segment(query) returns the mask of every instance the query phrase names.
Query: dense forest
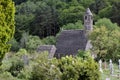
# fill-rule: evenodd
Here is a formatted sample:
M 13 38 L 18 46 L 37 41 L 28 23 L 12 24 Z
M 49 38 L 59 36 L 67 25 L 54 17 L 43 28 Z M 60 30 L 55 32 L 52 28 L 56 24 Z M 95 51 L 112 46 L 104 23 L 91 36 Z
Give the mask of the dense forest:
M 110 58 L 111 59 L 116 63 L 119 58 L 120 60 L 120 1 L 118 0 L 0 0 L 0 56 L 0 79 L 5 80 L 101 80 L 101 77 L 97 61 L 101 59 L 102 60 L 108 62 Z M 40 54 L 36 53 L 36 48 L 40 45 L 54 45 L 56 44 L 56 40 L 62 30 L 69 30 L 84 29 L 84 22 L 83 17 L 87 8 L 91 8 L 90 9 L 93 15 L 93 25 L 94 29 L 93 30 L 88 36 L 90 40 L 93 47 L 90 51 L 79 51 L 77 55 L 73 57 L 74 56 L 66 56 L 59 59 L 54 58 L 50 59 L 48 59 L 48 52 L 44 52 Z M 97 56 L 95 60 L 91 57 L 90 52 L 94 52 Z
M 20 44 L 20 46 L 15 46 L 15 44 L 14 45 L 16 51 L 19 47 L 21 47 L 26 48 L 28 43 L 26 43 L 30 34 L 32 40 L 35 36 L 41 39 L 41 44 L 50 44 L 48 43 L 52 41 L 52 44 L 55 44 L 55 40 L 54 40 L 56 35 L 59 34 L 60 31 L 64 29 L 82 29 L 83 27 L 83 16 L 85 12 L 85 10 L 89 7 L 91 10 L 93 14 L 94 18 L 94 25 L 98 20 L 103 18 L 107 18 L 118 25 L 120 25 L 120 12 L 119 7 L 120 1 L 116 0 L 13 0 L 15 3 L 16 8 L 15 19 L 15 23 L 16 28 L 14 38 L 11 42 L 11 43 L 16 42 L 16 44 Z M 47 40 L 49 39 L 50 41 Z M 38 42 L 39 44 L 39 41 Z

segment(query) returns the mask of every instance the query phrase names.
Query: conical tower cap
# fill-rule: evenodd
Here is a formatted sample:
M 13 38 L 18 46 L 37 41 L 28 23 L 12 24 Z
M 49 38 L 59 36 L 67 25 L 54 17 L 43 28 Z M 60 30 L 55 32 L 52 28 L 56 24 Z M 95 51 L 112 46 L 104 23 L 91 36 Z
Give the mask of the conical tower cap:
M 87 15 L 91 15 L 92 17 L 92 14 L 89 8 L 87 8 L 85 14 Z

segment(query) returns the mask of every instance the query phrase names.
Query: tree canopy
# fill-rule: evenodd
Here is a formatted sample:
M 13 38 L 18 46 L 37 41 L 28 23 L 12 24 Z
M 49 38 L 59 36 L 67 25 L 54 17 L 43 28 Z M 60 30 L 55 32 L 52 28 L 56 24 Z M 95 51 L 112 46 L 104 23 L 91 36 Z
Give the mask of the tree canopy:
M 6 43 L 13 37 L 13 35 L 15 30 L 14 23 L 15 23 L 14 20 L 15 9 L 14 4 L 12 1 L 13 0 L 0 0 L 0 64 L 1 62 L 1 61 L 3 58 L 6 52 L 9 50 L 10 46 L 9 44 Z
M 114 61 L 117 61 L 120 57 L 120 53 L 119 55 L 120 48 L 119 50 L 120 44 L 119 46 L 120 42 L 120 29 L 117 25 L 113 23 L 108 19 L 104 19 L 106 18 L 102 19 L 98 20 L 99 21 L 95 23 L 96 25 L 93 31 L 90 35 L 91 43 L 93 46 L 92 51 L 98 55 L 97 58 L 98 59 L 108 60 L 111 59 Z

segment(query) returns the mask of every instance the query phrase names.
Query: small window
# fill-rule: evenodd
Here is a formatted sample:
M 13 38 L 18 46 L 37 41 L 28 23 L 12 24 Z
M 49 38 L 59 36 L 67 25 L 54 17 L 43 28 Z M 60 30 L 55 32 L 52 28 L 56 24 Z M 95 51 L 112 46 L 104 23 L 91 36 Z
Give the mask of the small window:
M 85 20 L 87 20 L 87 16 L 85 16 Z

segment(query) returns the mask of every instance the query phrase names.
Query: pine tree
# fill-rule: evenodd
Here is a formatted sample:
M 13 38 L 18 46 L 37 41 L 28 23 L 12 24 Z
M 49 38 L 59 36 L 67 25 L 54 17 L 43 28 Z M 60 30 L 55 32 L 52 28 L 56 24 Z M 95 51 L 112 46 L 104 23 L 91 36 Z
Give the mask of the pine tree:
M 13 4 L 12 0 L 0 0 L 0 64 L 1 66 L 1 62 L 5 54 L 5 53 L 9 51 L 10 45 L 6 43 L 13 37 L 15 29 L 14 24 L 15 24 L 14 21 L 14 17 L 15 11 L 14 2 Z

